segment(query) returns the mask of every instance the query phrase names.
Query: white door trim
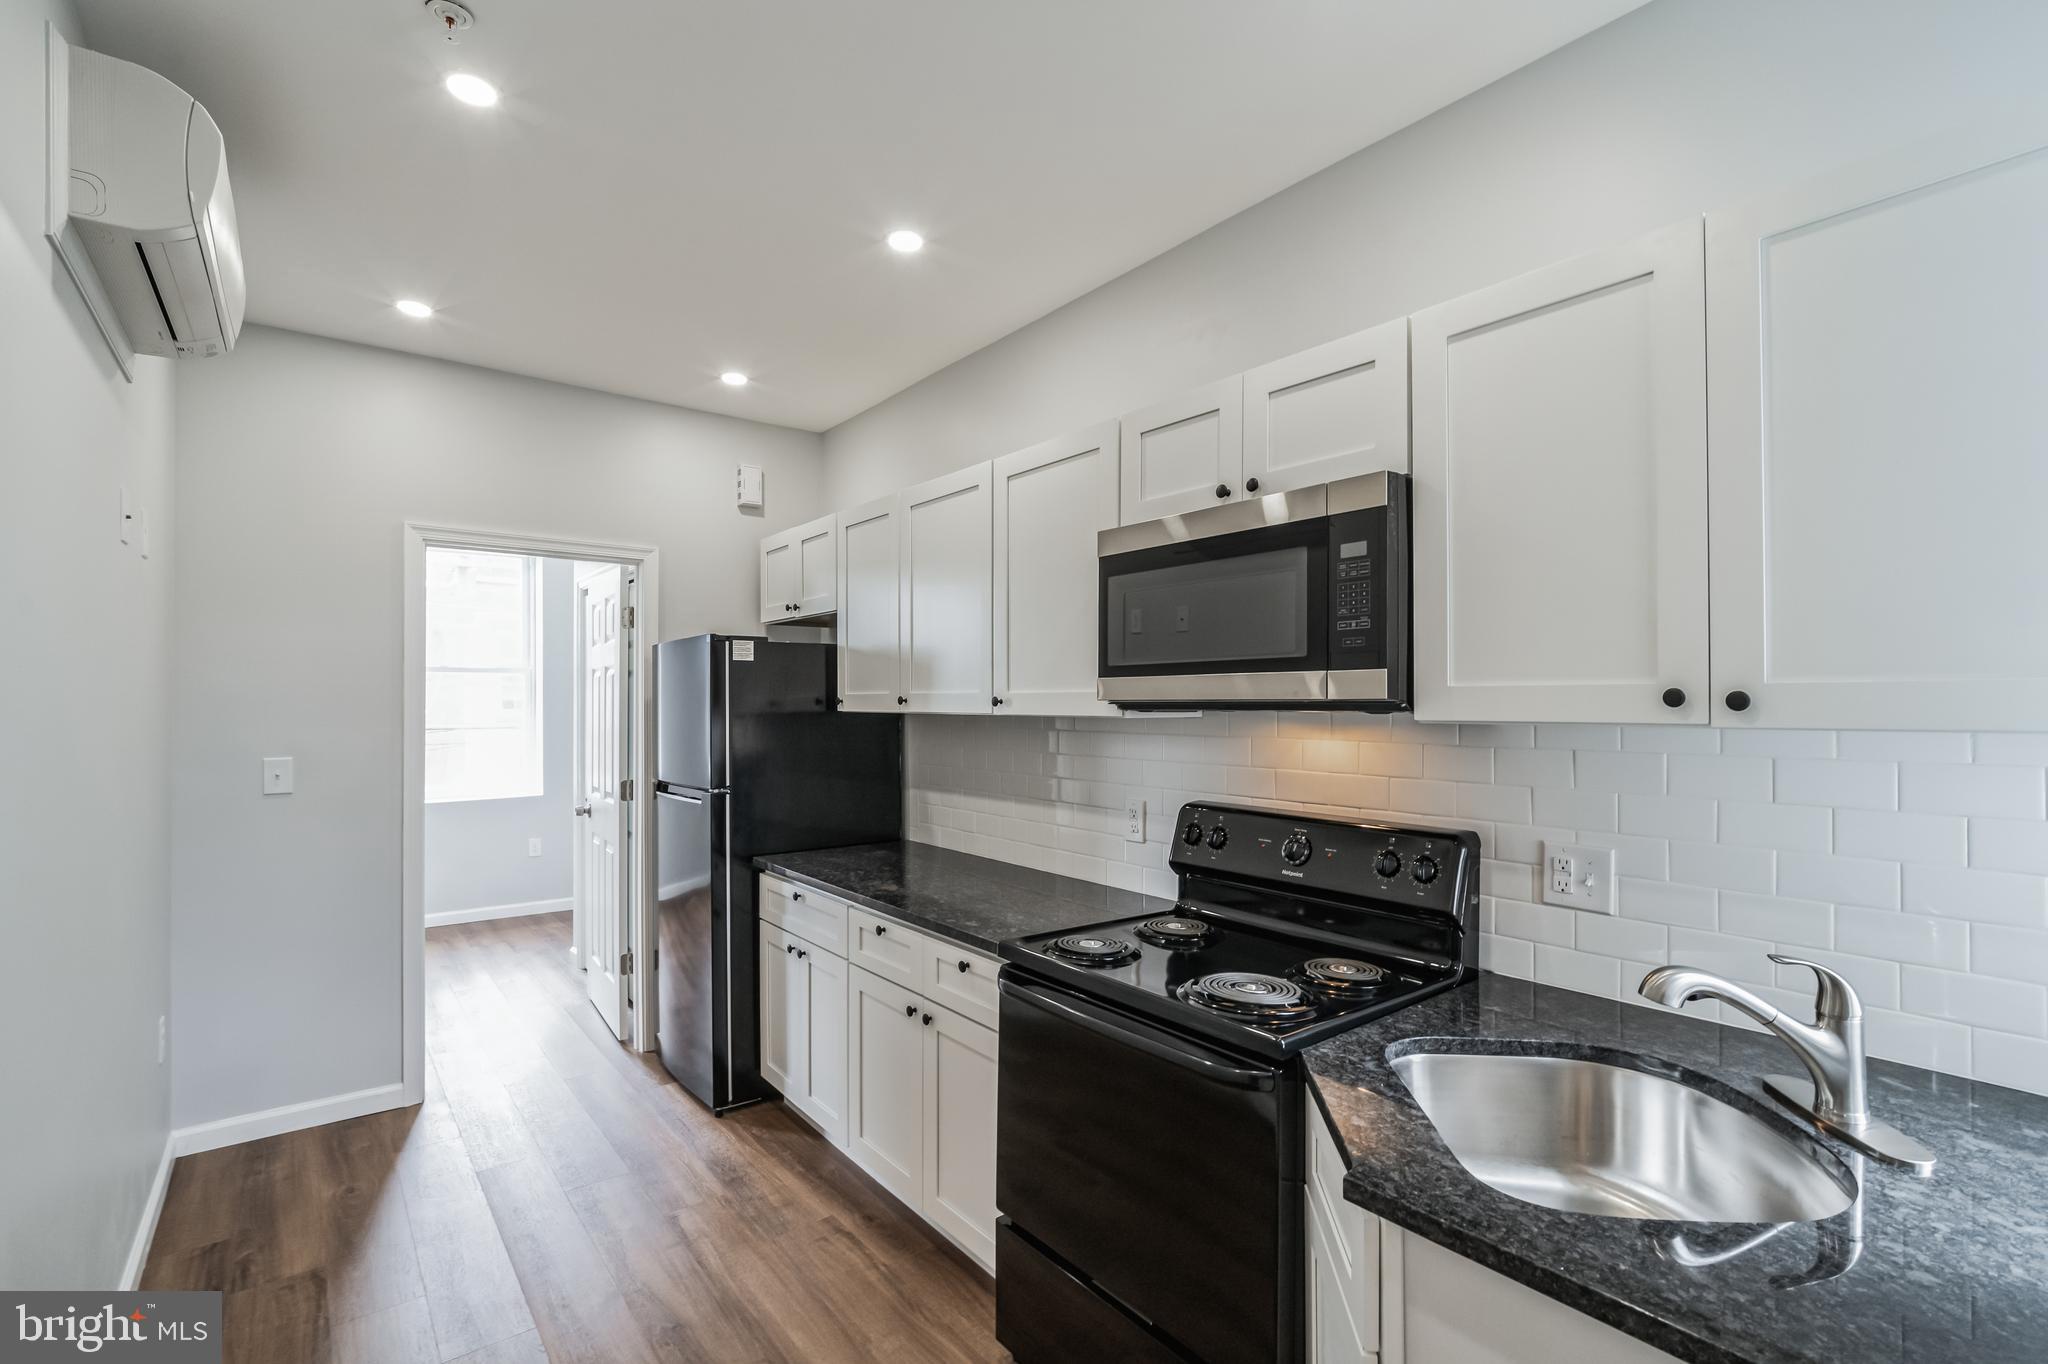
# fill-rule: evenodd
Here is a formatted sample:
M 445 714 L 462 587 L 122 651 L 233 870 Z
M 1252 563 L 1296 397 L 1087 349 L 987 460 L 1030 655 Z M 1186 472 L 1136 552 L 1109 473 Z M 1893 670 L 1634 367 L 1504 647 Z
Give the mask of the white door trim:
M 631 908 L 634 948 L 632 1044 L 636 1050 L 653 1051 L 658 1010 L 652 969 L 655 928 L 646 889 L 653 880 L 652 784 L 654 697 L 651 685 L 654 647 L 659 633 L 658 550 L 649 546 L 408 522 L 403 527 L 401 877 L 401 923 L 402 1105 L 423 1103 L 425 1092 L 424 866 L 425 552 L 428 546 L 487 550 L 621 564 L 636 568 L 635 620 L 631 686 L 633 806 L 630 825 L 634 844 Z

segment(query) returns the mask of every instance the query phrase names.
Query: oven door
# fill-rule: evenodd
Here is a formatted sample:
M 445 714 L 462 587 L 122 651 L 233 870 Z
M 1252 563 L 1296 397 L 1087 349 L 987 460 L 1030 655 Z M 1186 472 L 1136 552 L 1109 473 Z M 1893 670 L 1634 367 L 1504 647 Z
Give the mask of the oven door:
M 1018 1238 L 1011 1250 L 1017 1273 L 998 1266 L 998 1326 L 1004 1345 L 1022 1352 L 1032 1338 L 1111 1339 L 1137 1322 L 1179 1354 L 1210 1364 L 1294 1364 L 1302 1351 L 1300 1082 L 1291 1066 L 1227 1054 L 1006 966 L 1001 976 L 997 1204 Z M 1053 1291 L 1062 1282 L 1088 1290 Z M 1020 1364 L 1044 1363 L 1018 1353 Z
M 1318 486 L 1098 533 L 1099 698 L 1123 705 L 1302 703 L 1327 699 L 1329 600 L 1327 490 Z

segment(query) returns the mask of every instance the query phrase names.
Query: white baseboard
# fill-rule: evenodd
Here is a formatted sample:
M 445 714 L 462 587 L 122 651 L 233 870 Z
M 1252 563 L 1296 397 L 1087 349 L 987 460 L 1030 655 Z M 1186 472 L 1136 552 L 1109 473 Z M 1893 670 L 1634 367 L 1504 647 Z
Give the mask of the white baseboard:
M 176 1133 L 167 1133 L 159 1163 L 133 1238 L 118 1286 L 119 1291 L 131 1291 L 137 1288 L 160 1217 L 175 1157 L 174 1144 Z
M 425 916 L 425 923 L 428 928 L 439 926 L 572 911 L 574 902 L 570 897 L 430 913 Z
M 314 1100 L 176 1129 L 169 1135 L 176 1155 L 184 1156 L 405 1106 L 404 1085 L 395 1083 L 318 1100 Z

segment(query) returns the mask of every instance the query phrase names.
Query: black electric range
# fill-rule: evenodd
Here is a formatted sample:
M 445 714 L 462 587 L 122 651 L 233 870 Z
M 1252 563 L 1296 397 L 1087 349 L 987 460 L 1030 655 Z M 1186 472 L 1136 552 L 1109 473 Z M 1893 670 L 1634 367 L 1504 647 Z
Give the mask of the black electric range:
M 1297 1363 L 1305 1351 L 1302 1249 L 1303 1085 L 1295 1055 L 1310 1044 L 1469 979 L 1476 973 L 1479 840 L 1475 833 L 1347 822 L 1198 802 L 1183 807 L 1169 862 L 1179 875 L 1180 901 L 1171 912 L 1002 944 L 997 1191 L 998 1337 L 1021 1364 L 1112 1354 L 1130 1360 Z

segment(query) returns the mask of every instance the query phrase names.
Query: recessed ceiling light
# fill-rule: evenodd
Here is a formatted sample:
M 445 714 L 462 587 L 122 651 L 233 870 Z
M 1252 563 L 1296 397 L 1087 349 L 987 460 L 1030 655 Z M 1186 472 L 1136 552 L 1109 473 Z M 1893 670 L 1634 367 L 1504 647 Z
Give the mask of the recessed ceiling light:
M 412 299 L 401 299 L 394 304 L 395 308 L 406 316 L 416 319 L 424 319 L 430 317 L 434 311 L 432 307 L 424 302 Z
M 449 93 L 466 104 L 479 107 L 489 107 L 498 103 L 499 95 L 497 89 L 490 83 L 476 76 L 465 73 L 452 73 L 445 79 L 445 86 Z
M 744 373 L 736 371 L 728 371 L 720 374 L 720 381 L 727 386 L 736 387 L 745 387 L 749 381 L 749 376 Z
M 920 251 L 926 243 L 923 237 L 919 232 L 907 229 L 899 229 L 887 234 L 886 244 L 897 253 L 910 254 Z

